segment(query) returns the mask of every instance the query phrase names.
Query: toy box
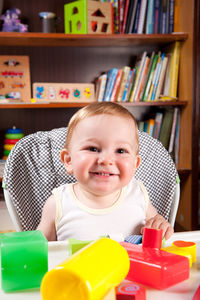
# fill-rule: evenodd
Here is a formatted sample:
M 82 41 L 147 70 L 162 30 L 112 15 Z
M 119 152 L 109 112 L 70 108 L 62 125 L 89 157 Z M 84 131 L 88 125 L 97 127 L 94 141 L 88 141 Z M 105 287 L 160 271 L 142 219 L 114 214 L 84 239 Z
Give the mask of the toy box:
M 109 34 L 113 33 L 112 3 L 103 3 L 99 1 L 85 0 L 79 0 L 81 1 L 76 1 L 64 5 L 65 29 L 65 33 L 68 34 Z

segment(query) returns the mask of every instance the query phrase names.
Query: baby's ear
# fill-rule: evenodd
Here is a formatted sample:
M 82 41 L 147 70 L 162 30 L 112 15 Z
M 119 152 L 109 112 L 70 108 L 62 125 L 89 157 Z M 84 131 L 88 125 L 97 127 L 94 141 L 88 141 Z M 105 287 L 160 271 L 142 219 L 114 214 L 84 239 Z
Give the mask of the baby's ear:
M 72 175 L 73 173 L 73 169 L 71 161 L 71 157 L 69 151 L 66 149 L 62 149 L 64 150 L 61 150 L 60 156 L 61 160 L 63 163 L 67 172 L 68 173 Z
M 141 161 L 141 157 L 138 155 L 137 154 L 136 159 L 135 165 L 136 169 L 140 166 Z

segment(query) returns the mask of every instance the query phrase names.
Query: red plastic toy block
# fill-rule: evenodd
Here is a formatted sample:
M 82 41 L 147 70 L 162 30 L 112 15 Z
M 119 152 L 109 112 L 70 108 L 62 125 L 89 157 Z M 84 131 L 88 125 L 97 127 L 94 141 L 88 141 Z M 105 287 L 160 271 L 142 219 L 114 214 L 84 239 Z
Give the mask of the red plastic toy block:
M 124 242 L 121 243 L 121 245 L 127 250 L 130 260 L 130 267 L 129 272 L 126 279 L 147 285 L 157 289 L 164 289 L 169 287 L 180 282 L 189 278 L 189 262 L 188 258 L 170 253 L 157 249 L 153 248 L 143 247 L 140 245 L 136 245 Z
M 196 291 L 192 299 L 193 300 L 199 300 L 200 298 L 200 286 L 199 286 Z
M 116 289 L 116 300 L 146 300 L 146 292 L 145 288 L 134 282 L 123 282 L 125 283 L 121 283 Z

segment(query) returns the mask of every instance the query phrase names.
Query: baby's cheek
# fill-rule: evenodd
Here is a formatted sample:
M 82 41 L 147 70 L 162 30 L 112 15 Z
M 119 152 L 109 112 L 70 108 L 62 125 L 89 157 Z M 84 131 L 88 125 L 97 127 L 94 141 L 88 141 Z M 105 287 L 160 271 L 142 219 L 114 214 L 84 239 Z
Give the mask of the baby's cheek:
M 134 175 L 135 173 L 135 168 L 133 162 L 134 161 L 127 161 L 123 163 L 122 173 L 121 171 L 121 173 L 124 180 L 128 182 L 127 183 L 129 182 Z

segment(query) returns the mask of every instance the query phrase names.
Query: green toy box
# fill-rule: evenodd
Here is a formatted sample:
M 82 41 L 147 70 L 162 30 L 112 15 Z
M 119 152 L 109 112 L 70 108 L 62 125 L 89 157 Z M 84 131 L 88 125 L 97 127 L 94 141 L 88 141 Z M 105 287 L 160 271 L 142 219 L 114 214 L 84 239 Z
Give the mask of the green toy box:
M 64 5 L 65 28 L 65 33 L 68 34 L 72 33 L 75 34 L 87 34 L 87 1 L 83 0 L 79 0 L 81 1 L 78 1 L 67 4 Z
M 113 12 L 111 3 L 103 3 L 99 1 L 85 0 L 81 0 L 79 1 L 75 1 L 64 5 L 65 30 L 65 34 L 113 34 Z

